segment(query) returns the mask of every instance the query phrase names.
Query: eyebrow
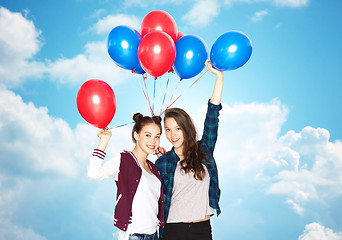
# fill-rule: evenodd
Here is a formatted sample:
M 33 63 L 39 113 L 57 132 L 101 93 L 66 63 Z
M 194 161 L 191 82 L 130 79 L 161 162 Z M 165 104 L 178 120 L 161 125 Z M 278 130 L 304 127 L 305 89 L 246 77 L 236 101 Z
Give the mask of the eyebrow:
M 170 127 L 164 126 L 165 129 L 171 129 L 173 127 Z M 179 127 L 181 126 L 178 125 L 174 126 L 174 128 L 179 128 L 177 127 L 181 128 Z
M 146 134 L 147 133 L 153 135 L 153 133 L 147 131 L 143 132 Z M 156 135 L 161 135 L 161 133 L 157 133 Z

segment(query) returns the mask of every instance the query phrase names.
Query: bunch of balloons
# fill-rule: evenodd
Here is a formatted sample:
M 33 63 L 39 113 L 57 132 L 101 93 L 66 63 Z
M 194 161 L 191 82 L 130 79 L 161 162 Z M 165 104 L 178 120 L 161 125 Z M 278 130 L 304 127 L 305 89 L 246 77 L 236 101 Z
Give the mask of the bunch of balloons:
M 109 55 L 117 65 L 123 68 L 134 72 L 140 74 L 148 73 L 156 78 L 167 72 L 174 70 L 181 79 L 186 79 L 194 77 L 203 70 L 205 61 L 208 57 L 208 49 L 206 44 L 200 37 L 193 35 L 187 35 L 177 30 L 177 26 L 175 21 L 169 13 L 161 10 L 156 10 L 147 14 L 144 18 L 141 25 L 140 33 L 132 28 L 122 25 L 113 28 L 108 37 L 107 44 Z M 222 35 L 216 40 L 211 49 L 210 54 L 210 59 L 214 67 L 222 71 L 237 69 L 246 63 L 250 57 L 252 50 L 252 46 L 250 40 L 244 33 L 233 31 Z
M 170 71 L 175 70 L 178 76 L 184 79 L 194 77 L 203 70 L 205 61 L 208 57 L 208 50 L 206 44 L 200 37 L 193 35 L 184 36 L 184 33 L 177 30 L 177 26 L 175 21 L 169 13 L 161 10 L 156 10 L 147 14 L 144 18 L 141 25 L 140 33 L 128 26 L 121 25 L 113 28 L 108 37 L 107 46 L 109 55 L 118 66 L 136 73 L 141 74 L 147 73 L 156 78 Z
M 156 78 L 168 72 L 174 72 L 182 79 L 186 79 L 194 77 L 202 71 L 205 66 L 205 62 L 208 57 L 208 48 L 205 42 L 199 37 L 195 35 L 186 35 L 182 32 L 178 31 L 176 23 L 170 14 L 161 10 L 156 10 L 147 14 L 144 18 L 141 25 L 140 33 L 131 27 L 122 25 L 113 28 L 109 34 L 107 41 L 108 54 L 119 67 L 126 69 L 138 74 L 148 74 Z M 77 96 L 77 107 L 82 117 L 89 123 L 98 128 L 105 128 L 111 121 L 114 116 L 116 109 L 116 100 L 114 92 L 106 82 L 95 79 L 91 79 L 84 83 L 79 90 Z M 236 31 L 232 31 L 222 34 L 214 43 L 210 52 L 210 59 L 214 68 L 223 71 L 236 69 L 244 65 L 250 58 L 252 51 L 252 45 L 250 40 L 246 34 Z

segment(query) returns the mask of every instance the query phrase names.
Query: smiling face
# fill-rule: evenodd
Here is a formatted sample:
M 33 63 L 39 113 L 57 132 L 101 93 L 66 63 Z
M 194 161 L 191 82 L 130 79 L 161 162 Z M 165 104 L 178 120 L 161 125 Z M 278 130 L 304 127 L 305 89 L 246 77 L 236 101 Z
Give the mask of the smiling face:
M 183 132 L 181 128 L 178 124 L 174 118 L 170 117 L 169 118 L 165 118 L 164 122 L 165 128 L 165 133 L 167 138 L 176 150 L 181 150 L 183 147 L 184 139 Z
M 159 145 L 160 143 L 160 137 L 161 133 L 160 128 L 157 124 L 152 123 L 146 125 L 141 129 L 140 133 L 134 132 L 134 138 L 136 141 L 136 146 L 145 153 L 148 154 L 152 154 Z

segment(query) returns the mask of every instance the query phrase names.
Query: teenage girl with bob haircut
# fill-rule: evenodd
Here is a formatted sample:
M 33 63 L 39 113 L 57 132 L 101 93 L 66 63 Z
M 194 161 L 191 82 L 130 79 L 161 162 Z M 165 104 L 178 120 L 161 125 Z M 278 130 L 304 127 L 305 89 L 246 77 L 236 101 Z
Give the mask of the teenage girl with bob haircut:
M 135 144 L 133 151 L 124 151 L 113 158 L 104 162 L 105 154 L 105 150 L 112 135 L 111 129 L 99 129 L 97 134 L 100 140 L 90 159 L 87 173 L 89 178 L 100 180 L 106 179 L 112 177 L 115 179 L 117 187 L 117 194 L 114 215 L 114 224 L 118 229 L 118 240 L 137 240 L 141 239 L 158 240 L 157 227 L 164 228 L 163 204 L 163 191 L 160 176 L 156 167 L 152 162 L 147 159 L 148 155 L 154 153 L 160 143 L 160 136 L 162 132 L 161 122 L 161 118 L 157 116 L 152 117 L 144 116 L 137 112 L 133 117 L 135 123 L 132 132 L 132 139 Z
M 218 173 L 216 163 L 213 156 L 215 146 L 218 132 L 219 112 L 222 108 L 221 103 L 222 92 L 224 76 L 223 72 L 213 68 L 208 59 L 205 64 L 208 70 L 216 76 L 216 80 L 212 95 L 209 101 L 207 110 L 202 139 L 198 141 L 195 127 L 191 118 L 185 111 L 179 108 L 173 108 L 169 109 L 165 112 L 164 125 L 166 136 L 173 146 L 171 150 L 160 156 L 155 163 L 160 173 L 162 181 L 165 198 L 164 204 L 165 230 L 161 229 L 160 234 L 163 240 L 211 240 L 212 238 L 210 219 L 216 209 L 217 216 L 221 212 L 219 206 L 220 191 L 218 181 Z

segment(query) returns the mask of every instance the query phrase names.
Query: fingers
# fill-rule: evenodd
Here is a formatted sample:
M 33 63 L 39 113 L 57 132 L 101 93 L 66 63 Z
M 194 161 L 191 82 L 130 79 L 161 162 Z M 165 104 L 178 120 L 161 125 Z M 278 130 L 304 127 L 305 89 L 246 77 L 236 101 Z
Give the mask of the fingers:
M 157 147 L 154 154 L 158 156 L 156 157 L 159 157 L 163 155 L 164 153 L 165 155 L 166 150 L 162 147 L 158 146 L 160 147 Z
M 102 136 L 107 135 L 111 136 L 112 132 L 111 133 L 111 129 L 107 128 L 105 129 L 98 129 L 97 136 L 101 138 Z
M 218 70 L 213 67 L 211 62 L 208 58 L 205 63 L 206 66 L 208 71 L 212 73 L 217 76 L 222 75 L 223 75 L 223 72 Z
M 216 73 L 213 71 L 216 71 L 216 69 L 214 69 L 210 60 L 208 58 L 205 63 L 206 66 L 208 70 L 209 71 L 213 73 Z

